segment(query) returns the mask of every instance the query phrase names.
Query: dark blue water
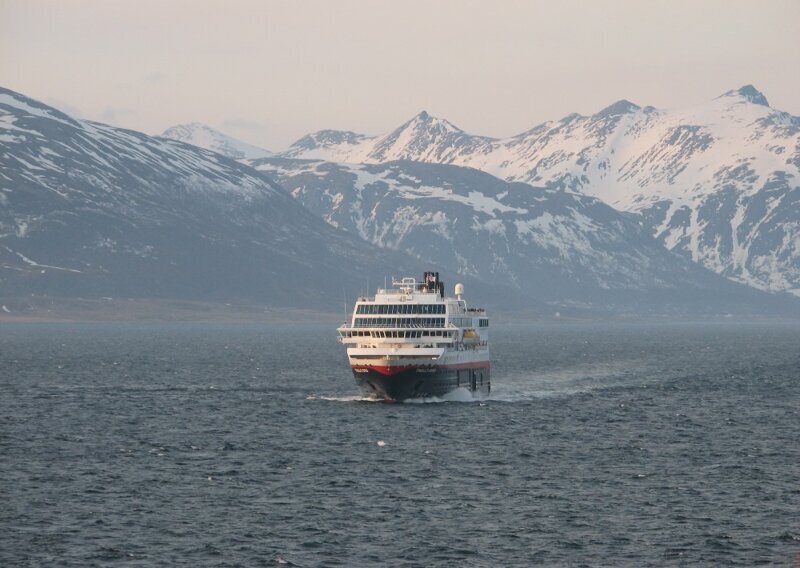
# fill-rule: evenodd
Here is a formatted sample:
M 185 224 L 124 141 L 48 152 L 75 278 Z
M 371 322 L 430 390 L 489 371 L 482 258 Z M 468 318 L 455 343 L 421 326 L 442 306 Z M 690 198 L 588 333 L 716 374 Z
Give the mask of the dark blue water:
M 326 566 L 733 565 L 791 565 L 800 559 L 800 327 L 794 325 L 732 324 L 496 325 L 492 337 L 493 397 L 481 402 L 433 401 L 422 404 L 388 404 L 360 401 L 332 325 L 214 326 L 0 325 L 0 566 L 201 566 L 266 565 Z

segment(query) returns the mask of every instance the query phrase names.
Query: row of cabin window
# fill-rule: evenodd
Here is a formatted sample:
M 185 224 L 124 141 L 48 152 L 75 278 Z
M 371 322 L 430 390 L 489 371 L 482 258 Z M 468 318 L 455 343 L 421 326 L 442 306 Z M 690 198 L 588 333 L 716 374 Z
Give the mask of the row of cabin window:
M 422 318 L 418 317 L 410 318 L 355 318 L 355 322 L 354 327 L 444 327 L 445 318 Z
M 489 319 L 487 318 L 480 318 L 479 323 L 479 327 L 489 327 Z
M 445 304 L 362 304 L 357 306 L 356 310 L 356 314 L 368 314 L 372 315 L 393 314 L 445 314 Z
M 454 332 L 443 330 L 410 330 L 406 331 L 350 331 L 348 336 L 355 337 L 393 338 L 410 338 L 433 337 L 452 337 Z
M 451 317 L 450 322 L 454 325 L 458 327 L 466 328 L 473 327 L 473 319 L 468 317 L 467 318 Z

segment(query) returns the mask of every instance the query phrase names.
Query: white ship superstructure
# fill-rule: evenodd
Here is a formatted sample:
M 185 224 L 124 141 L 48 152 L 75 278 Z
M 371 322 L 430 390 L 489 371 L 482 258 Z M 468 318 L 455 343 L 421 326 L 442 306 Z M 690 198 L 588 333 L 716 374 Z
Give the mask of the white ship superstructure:
M 357 383 L 367 395 L 392 400 L 443 395 L 460 387 L 474 393 L 489 393 L 490 387 L 489 338 L 489 320 L 484 309 L 469 308 L 463 298 L 463 286 L 456 284 L 454 297 L 445 297 L 444 286 L 437 272 L 426 272 L 421 283 L 409 277 L 392 282 L 392 288 L 378 290 L 374 298 L 362 297 L 357 300 L 350 322 L 338 328 L 340 341 L 347 346 L 347 355 Z

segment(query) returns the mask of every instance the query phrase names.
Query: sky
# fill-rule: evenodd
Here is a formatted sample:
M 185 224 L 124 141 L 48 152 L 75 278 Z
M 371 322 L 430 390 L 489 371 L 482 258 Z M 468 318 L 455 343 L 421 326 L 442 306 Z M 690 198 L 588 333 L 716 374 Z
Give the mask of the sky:
M 751 83 L 765 94 L 772 107 L 800 116 L 800 0 L 646 0 L 549 1 L 391 0 L 332 1 L 0 0 L 0 84 L 76 116 L 155 134 L 179 123 L 201 122 L 253 144 L 278 152 L 307 133 L 326 128 L 343 129 L 374 135 L 390 131 L 424 109 L 471 133 L 497 137 L 510 136 L 574 112 L 589 115 L 620 99 L 664 109 L 699 105 L 729 90 Z

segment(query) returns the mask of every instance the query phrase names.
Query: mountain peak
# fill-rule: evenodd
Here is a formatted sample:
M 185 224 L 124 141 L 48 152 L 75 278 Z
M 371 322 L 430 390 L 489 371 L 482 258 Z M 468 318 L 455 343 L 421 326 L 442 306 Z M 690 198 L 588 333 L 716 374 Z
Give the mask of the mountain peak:
M 616 116 L 638 111 L 641 107 L 627 100 L 623 99 L 612 104 L 595 114 L 594 117 L 599 118 L 604 118 Z
M 762 93 L 751 84 L 749 84 L 739 88 L 739 89 L 729 91 L 717 98 L 728 97 L 737 97 L 742 98 L 751 103 L 769 107 L 769 103 L 763 93 Z
M 366 136 L 350 131 L 344 131 L 328 129 L 324 129 L 307 135 L 294 142 L 291 146 L 292 148 L 309 149 L 321 148 L 338 144 L 355 145 L 363 141 Z
M 203 123 L 197 122 L 191 122 L 176 125 L 168 128 L 160 135 L 161 137 L 172 138 L 180 134 L 188 134 L 197 131 L 204 131 L 217 133 L 220 132 Z
M 416 131 L 425 130 L 434 130 L 440 132 L 463 132 L 458 128 L 447 120 L 430 115 L 427 111 L 423 110 L 395 130 L 395 132 L 400 132 L 406 129 L 411 128 Z
M 167 138 L 187 143 L 222 154 L 232 159 L 257 159 L 272 156 L 272 152 L 244 142 L 223 133 L 208 125 L 197 122 L 186 123 L 168 128 L 161 134 L 161 138 Z

